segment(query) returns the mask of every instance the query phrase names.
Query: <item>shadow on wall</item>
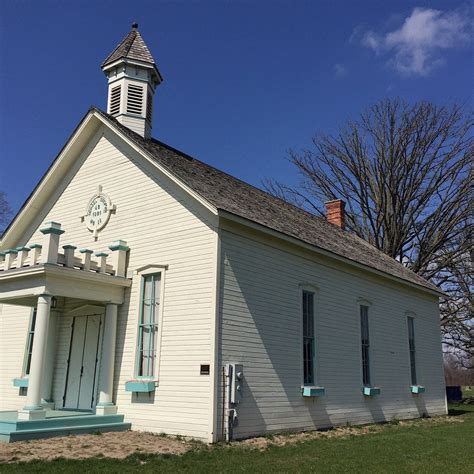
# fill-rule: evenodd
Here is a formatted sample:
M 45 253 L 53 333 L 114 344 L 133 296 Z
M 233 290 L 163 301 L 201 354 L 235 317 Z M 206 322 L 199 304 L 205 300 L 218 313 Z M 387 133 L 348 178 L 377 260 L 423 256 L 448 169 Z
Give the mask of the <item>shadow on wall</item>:
M 428 417 L 428 411 L 425 402 L 424 396 L 422 395 L 413 395 L 414 401 L 415 404 L 418 411 L 419 418 L 420 417 Z
M 371 397 L 364 396 L 361 392 L 361 396 L 364 400 L 363 401 L 365 406 L 371 414 L 372 420 L 375 423 L 382 423 L 388 421 L 382 409 L 379 395 Z
M 247 258 L 240 254 L 238 247 L 226 248 L 225 238 L 222 243 L 221 276 L 221 288 L 225 288 L 220 303 L 221 324 L 219 341 L 222 357 L 220 366 L 230 362 L 243 363 L 244 383 L 241 403 L 237 406 L 238 424 L 234 430 L 235 439 L 272 432 L 307 430 L 332 427 L 324 397 L 304 398 L 301 393 L 301 349 L 300 314 L 295 308 L 299 308 L 299 292 L 295 287 L 294 298 L 288 300 L 287 282 L 282 276 L 282 267 L 262 251 L 249 267 Z M 269 289 L 268 284 L 269 279 L 282 286 L 281 291 L 277 288 Z M 256 271 L 261 277 L 255 279 Z

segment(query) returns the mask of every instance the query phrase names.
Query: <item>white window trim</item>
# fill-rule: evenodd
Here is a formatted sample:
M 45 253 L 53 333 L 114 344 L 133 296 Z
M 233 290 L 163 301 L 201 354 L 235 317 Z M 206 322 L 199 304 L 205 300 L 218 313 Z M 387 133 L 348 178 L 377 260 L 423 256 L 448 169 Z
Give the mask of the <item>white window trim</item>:
M 300 383 L 301 387 L 308 386 L 317 386 L 320 380 L 319 361 L 319 353 L 317 341 L 317 337 L 319 333 L 319 322 L 320 318 L 317 317 L 319 310 L 319 287 L 311 283 L 301 283 L 298 287 L 298 295 L 299 301 L 298 305 L 299 311 L 299 356 L 300 378 Z M 307 291 L 314 294 L 313 309 L 314 348 L 313 359 L 313 369 L 314 379 L 312 384 L 304 384 L 304 377 L 303 342 L 303 291 Z
M 168 265 L 149 264 L 142 267 L 137 268 L 134 273 L 138 276 L 138 282 L 139 288 L 136 323 L 136 330 L 135 357 L 133 363 L 133 371 L 132 378 L 138 380 L 154 380 L 159 384 L 160 369 L 161 363 L 162 332 L 163 326 L 164 300 L 164 296 L 166 272 Z M 156 351 L 156 356 L 155 373 L 151 376 L 138 376 L 137 371 L 138 352 L 139 342 L 139 324 L 142 301 L 143 277 L 152 274 L 160 274 L 160 303 L 158 315 L 158 332 L 156 342 L 157 346 Z

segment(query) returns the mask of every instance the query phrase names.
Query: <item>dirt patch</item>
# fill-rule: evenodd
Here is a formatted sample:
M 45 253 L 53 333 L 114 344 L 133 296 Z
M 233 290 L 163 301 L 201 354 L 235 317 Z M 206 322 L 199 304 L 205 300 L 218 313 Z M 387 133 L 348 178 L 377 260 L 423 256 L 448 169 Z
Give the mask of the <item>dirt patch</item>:
M 389 423 L 357 426 L 350 426 L 338 427 L 324 431 L 314 431 L 268 435 L 264 437 L 258 437 L 230 443 L 228 447 L 247 447 L 251 449 L 264 450 L 271 446 L 285 446 L 295 444 L 306 441 L 316 439 L 343 438 L 354 436 L 358 436 L 385 431 L 391 427 L 402 426 L 409 426 L 430 425 L 442 423 L 462 423 L 464 420 L 459 417 L 447 416 L 449 417 L 440 417 L 421 419 L 399 421 L 395 420 Z
M 82 459 L 100 457 L 123 459 L 135 453 L 152 454 L 167 454 L 180 455 L 192 449 L 201 448 L 207 446 L 197 441 L 186 440 L 149 433 L 134 431 L 105 433 L 98 435 L 81 435 L 19 442 L 15 442 L 10 444 L 0 443 L 0 463 L 21 462 L 26 462 L 34 460 L 51 460 L 56 458 L 75 459 Z M 430 425 L 444 423 L 461 423 L 465 421 L 460 417 L 447 416 L 443 417 L 398 421 L 394 420 L 388 424 L 376 424 L 361 426 L 347 426 L 339 427 L 325 431 L 314 431 L 278 434 L 232 442 L 223 446 L 229 449 L 236 448 L 243 448 L 264 450 L 272 446 L 286 446 L 314 439 L 337 438 L 343 438 L 381 432 L 400 426 L 423 425 Z
M 98 435 L 84 435 L 61 437 L 40 440 L 22 441 L 8 444 L 0 442 L 0 463 L 39 460 L 51 460 L 56 458 L 75 459 L 82 459 L 100 457 L 123 459 L 135 453 L 158 454 L 182 454 L 195 446 L 196 442 L 185 441 L 174 438 L 136 431 L 102 433 Z

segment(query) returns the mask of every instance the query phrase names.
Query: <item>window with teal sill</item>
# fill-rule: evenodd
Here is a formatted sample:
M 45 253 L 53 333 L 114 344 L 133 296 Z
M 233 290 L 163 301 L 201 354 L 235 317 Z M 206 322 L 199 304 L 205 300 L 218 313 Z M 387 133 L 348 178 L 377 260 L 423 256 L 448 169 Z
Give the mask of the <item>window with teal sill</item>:
M 136 371 L 136 377 L 150 378 L 155 377 L 156 372 L 157 358 L 158 330 L 160 306 L 161 284 L 161 273 L 146 275 L 142 276 L 139 319 L 137 352 Z

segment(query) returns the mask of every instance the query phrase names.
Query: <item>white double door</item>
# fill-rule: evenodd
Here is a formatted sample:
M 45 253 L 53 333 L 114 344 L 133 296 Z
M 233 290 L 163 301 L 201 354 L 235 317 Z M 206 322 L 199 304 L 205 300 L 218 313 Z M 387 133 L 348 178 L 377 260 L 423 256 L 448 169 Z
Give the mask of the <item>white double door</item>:
M 63 401 L 63 408 L 69 409 L 92 410 L 95 406 L 97 402 L 98 385 L 102 342 L 103 314 L 95 314 L 93 315 L 77 316 L 73 318 L 71 329 L 71 333 L 64 394 Z

